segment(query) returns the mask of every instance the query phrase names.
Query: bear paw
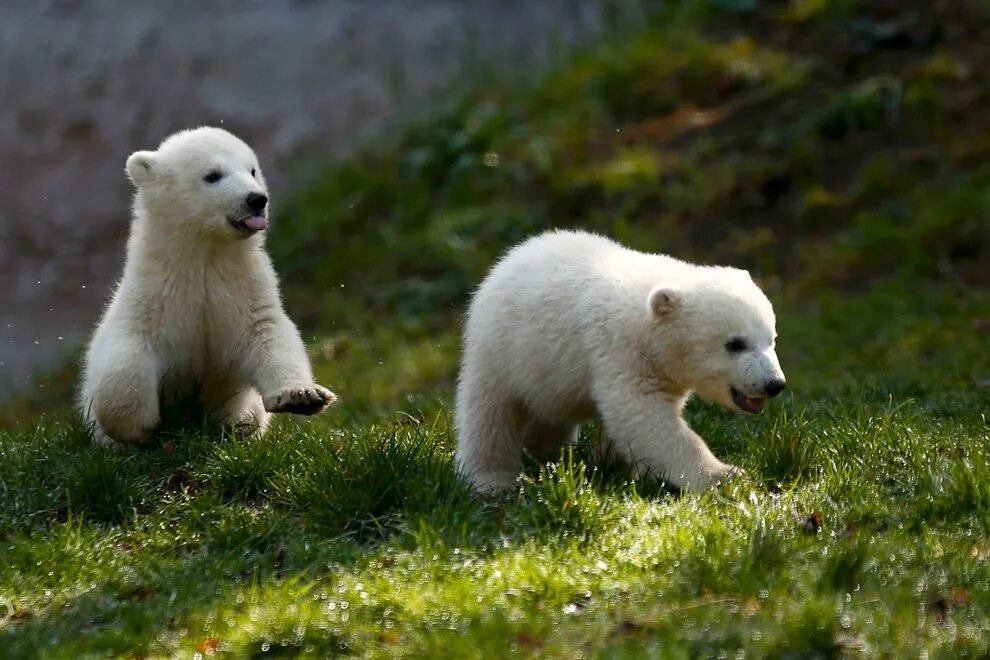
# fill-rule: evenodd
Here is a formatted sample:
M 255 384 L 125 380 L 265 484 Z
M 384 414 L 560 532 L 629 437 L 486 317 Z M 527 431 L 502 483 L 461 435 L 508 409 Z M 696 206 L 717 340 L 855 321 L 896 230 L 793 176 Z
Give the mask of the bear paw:
M 684 474 L 677 478 L 667 478 L 667 483 L 681 490 L 690 491 L 699 491 L 715 487 L 721 484 L 745 477 L 745 471 L 733 465 L 718 462 L 702 468 L 686 478 Z
M 259 411 L 261 413 L 244 418 L 231 425 L 236 435 L 241 436 L 263 435 L 267 428 L 269 422 L 270 414 L 264 411 Z
M 108 447 L 119 445 L 140 444 L 146 441 L 160 423 L 156 407 L 131 406 L 126 408 L 108 408 L 104 406 L 95 406 L 95 422 L 92 427 L 93 439 L 97 444 Z
M 337 396 L 329 390 L 319 385 L 314 384 L 309 386 L 299 387 L 286 387 L 264 397 L 264 406 L 266 411 L 273 413 L 288 413 L 304 415 L 313 415 L 319 413 L 337 400 Z
M 122 450 L 128 443 L 118 442 L 105 433 L 99 425 L 94 423 L 90 428 L 92 438 L 95 444 L 98 446 L 114 450 Z
M 712 485 L 746 477 L 746 473 L 742 468 L 728 464 L 722 464 L 720 468 L 711 472 Z
M 494 495 L 499 493 L 511 491 L 518 486 L 519 478 L 519 473 L 515 472 L 486 472 L 469 476 L 469 480 L 478 493 L 489 495 Z

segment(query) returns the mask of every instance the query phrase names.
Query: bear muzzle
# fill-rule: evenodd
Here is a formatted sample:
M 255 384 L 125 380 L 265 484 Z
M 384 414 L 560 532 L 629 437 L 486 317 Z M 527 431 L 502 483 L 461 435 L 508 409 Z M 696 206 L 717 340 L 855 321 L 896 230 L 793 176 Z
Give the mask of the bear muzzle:
M 753 397 L 745 395 L 734 387 L 730 387 L 732 399 L 736 406 L 742 410 L 754 414 L 758 414 L 762 412 L 768 397 L 760 396 Z
M 755 414 L 761 413 L 765 406 L 767 399 L 776 396 L 782 392 L 786 386 L 786 382 L 781 379 L 775 379 L 767 382 L 764 386 L 765 395 L 749 396 L 734 387 L 730 387 L 732 399 L 736 406 L 745 411 Z
M 252 235 L 267 228 L 267 220 L 264 214 L 250 214 L 234 219 L 229 218 L 228 221 L 235 230 L 248 235 Z

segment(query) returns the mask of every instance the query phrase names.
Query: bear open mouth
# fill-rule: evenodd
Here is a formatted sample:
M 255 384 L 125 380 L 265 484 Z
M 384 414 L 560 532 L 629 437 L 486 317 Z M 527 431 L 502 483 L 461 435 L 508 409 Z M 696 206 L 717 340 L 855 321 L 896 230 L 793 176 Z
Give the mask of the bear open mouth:
M 240 232 L 250 235 L 266 229 L 267 225 L 267 220 L 265 216 L 261 215 L 250 215 L 235 219 L 228 219 L 230 225 Z
M 734 387 L 730 387 L 733 401 L 740 409 L 753 414 L 758 414 L 762 412 L 766 402 L 766 397 L 749 397 L 744 395 Z

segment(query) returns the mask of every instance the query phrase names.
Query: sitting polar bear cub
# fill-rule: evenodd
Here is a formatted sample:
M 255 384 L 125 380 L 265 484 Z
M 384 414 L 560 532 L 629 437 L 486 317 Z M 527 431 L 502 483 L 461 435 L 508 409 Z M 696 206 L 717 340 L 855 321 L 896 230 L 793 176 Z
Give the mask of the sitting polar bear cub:
M 97 441 L 142 442 L 159 423 L 160 395 L 181 393 L 197 387 L 201 404 L 221 420 L 245 431 L 263 432 L 273 412 L 316 414 L 336 399 L 335 394 L 315 383 L 299 331 L 282 310 L 275 271 L 264 249 L 263 231 L 268 223 L 268 199 L 265 181 L 254 152 L 236 136 L 218 128 L 199 128 L 170 135 L 155 152 L 139 151 L 127 158 L 126 170 L 137 191 L 123 277 L 91 340 L 85 358 L 80 405 Z
M 474 296 L 467 315 L 463 362 L 456 395 L 457 466 L 478 489 L 488 492 L 512 487 L 520 471 L 522 448 L 544 458 L 577 438 L 578 422 L 597 412 L 615 451 L 641 474 L 649 473 L 678 488 L 697 489 L 713 485 L 736 469 L 718 460 L 684 421 L 681 410 L 693 391 L 704 398 L 753 413 L 762 412 L 766 399 L 782 392 L 786 384 L 775 353 L 775 319 L 771 303 L 744 270 L 693 265 L 665 256 L 635 252 L 603 237 L 582 232 L 551 231 L 516 246 L 495 265 Z

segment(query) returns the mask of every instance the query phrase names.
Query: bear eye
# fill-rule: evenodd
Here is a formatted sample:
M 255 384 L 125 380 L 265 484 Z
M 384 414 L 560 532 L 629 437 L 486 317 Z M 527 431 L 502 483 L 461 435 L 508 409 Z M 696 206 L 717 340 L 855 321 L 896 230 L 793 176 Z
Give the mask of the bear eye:
M 253 168 L 251 170 L 251 176 L 254 177 L 256 176 L 256 170 L 257 169 Z
M 223 176 L 221 172 L 217 170 L 213 170 L 204 176 L 203 180 L 207 183 L 212 184 L 218 182 Z
M 730 340 L 725 344 L 726 350 L 731 353 L 738 353 L 744 351 L 746 348 L 746 344 L 744 340 L 740 338 L 734 338 Z

